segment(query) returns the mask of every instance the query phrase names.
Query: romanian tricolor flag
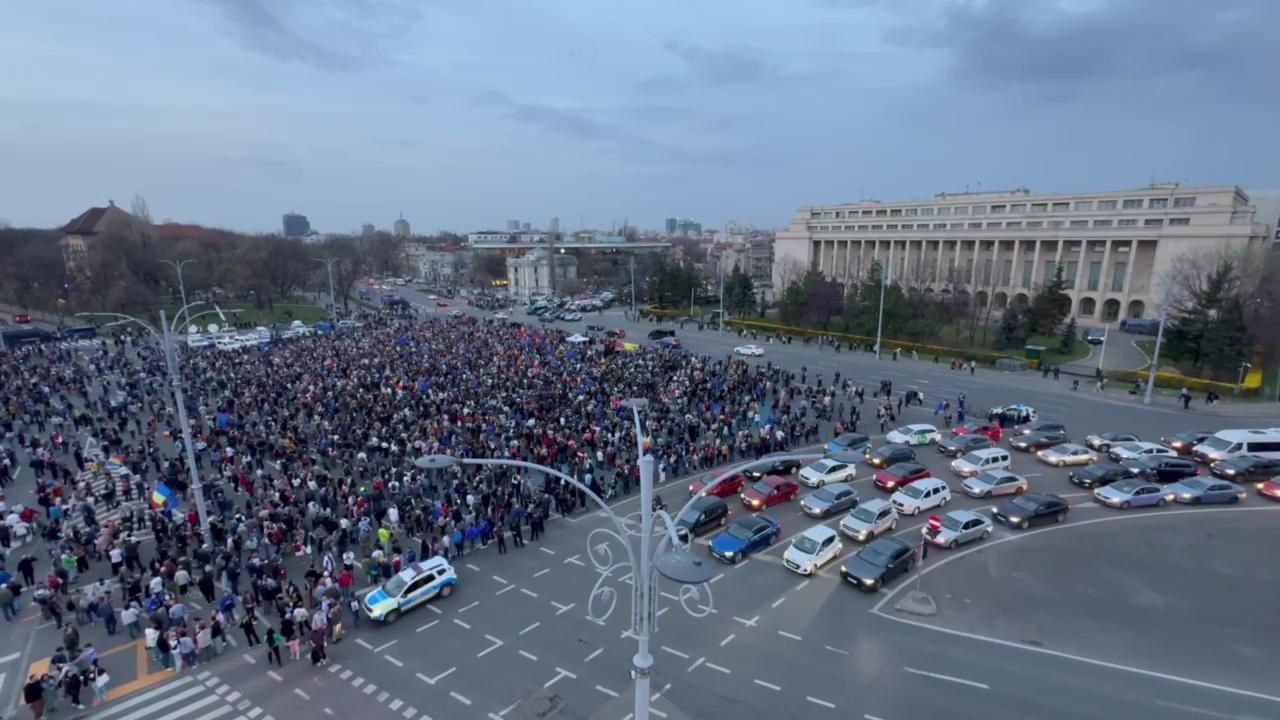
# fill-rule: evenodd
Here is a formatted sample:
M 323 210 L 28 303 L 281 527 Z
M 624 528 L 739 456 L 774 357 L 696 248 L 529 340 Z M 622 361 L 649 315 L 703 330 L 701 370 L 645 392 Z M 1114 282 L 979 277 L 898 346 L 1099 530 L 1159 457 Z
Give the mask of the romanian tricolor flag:
M 156 486 L 151 495 L 151 507 L 156 510 L 173 509 L 177 507 L 179 503 L 178 499 L 174 494 L 165 484 L 161 483 Z

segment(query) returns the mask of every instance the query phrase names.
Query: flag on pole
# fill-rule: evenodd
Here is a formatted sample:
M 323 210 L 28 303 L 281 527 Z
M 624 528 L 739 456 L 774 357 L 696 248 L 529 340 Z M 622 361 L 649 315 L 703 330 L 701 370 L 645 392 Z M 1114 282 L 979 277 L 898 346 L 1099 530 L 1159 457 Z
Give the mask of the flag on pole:
M 160 482 L 152 492 L 150 501 L 152 509 L 159 510 L 166 509 L 170 510 L 178 507 L 179 503 L 178 499 L 173 492 L 168 486 Z

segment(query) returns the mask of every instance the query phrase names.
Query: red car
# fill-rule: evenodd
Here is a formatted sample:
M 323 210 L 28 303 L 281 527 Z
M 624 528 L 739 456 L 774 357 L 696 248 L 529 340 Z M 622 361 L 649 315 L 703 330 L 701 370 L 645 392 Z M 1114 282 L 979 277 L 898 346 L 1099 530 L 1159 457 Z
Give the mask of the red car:
M 1280 475 L 1265 481 L 1255 484 L 1259 495 L 1264 496 L 1272 500 L 1280 501 Z
M 921 479 L 932 476 L 929 469 L 923 465 L 916 463 L 897 463 L 883 470 L 878 471 L 874 476 L 873 482 L 877 487 L 892 492 Z
M 737 473 L 721 481 L 706 494 L 725 498 L 740 492 L 747 477 L 742 473 Z M 690 495 L 697 495 L 721 473 L 713 471 L 690 483 L 689 489 Z
M 444 300 L 437 300 L 436 302 L 436 306 L 439 307 L 448 307 L 448 303 Z
M 23 313 L 25 314 L 17 314 L 13 315 L 13 322 L 17 324 L 28 324 L 32 322 L 32 315 Z
M 799 491 L 799 484 L 792 480 L 777 476 L 768 476 L 745 488 L 741 494 L 743 504 L 751 510 L 761 510 L 783 502 L 794 500 Z
M 605 333 L 606 336 L 612 338 L 622 338 L 626 337 L 625 331 L 621 329 L 615 329 L 611 328 L 606 330 Z
M 956 426 L 952 430 L 953 435 L 976 434 L 985 435 L 994 442 L 1000 441 L 1003 433 L 1002 428 L 997 424 L 989 422 L 976 420 L 972 420 Z

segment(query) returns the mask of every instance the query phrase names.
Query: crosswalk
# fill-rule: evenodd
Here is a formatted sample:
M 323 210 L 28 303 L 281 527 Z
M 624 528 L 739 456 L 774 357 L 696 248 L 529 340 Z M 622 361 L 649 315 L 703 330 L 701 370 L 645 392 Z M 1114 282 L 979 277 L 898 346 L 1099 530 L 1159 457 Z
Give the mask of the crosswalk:
M 67 340 L 58 342 L 57 347 L 64 349 L 89 348 L 99 346 L 102 341 L 94 339 L 76 339 L 74 340 Z
M 90 451 L 88 459 L 98 465 L 99 471 L 86 470 L 77 477 L 77 485 L 87 478 L 90 483 L 94 515 L 99 525 L 119 521 L 126 512 L 131 513 L 140 508 L 145 509 L 148 498 L 135 496 L 132 502 L 124 502 L 121 490 L 122 484 L 126 479 L 132 481 L 133 474 L 121 464 L 106 461 L 99 450 Z M 117 504 L 113 509 L 99 499 L 112 485 L 115 489 Z M 79 528 L 84 526 L 83 513 L 73 513 L 67 520 L 68 527 Z M 135 538 L 141 540 L 151 536 L 150 532 L 140 530 L 134 533 Z
M 95 720 L 219 720 L 273 720 L 271 715 L 263 714 L 263 710 L 237 692 L 210 671 L 203 671 L 196 674 L 182 675 L 155 688 L 112 704 L 99 711 L 91 711 L 83 717 Z

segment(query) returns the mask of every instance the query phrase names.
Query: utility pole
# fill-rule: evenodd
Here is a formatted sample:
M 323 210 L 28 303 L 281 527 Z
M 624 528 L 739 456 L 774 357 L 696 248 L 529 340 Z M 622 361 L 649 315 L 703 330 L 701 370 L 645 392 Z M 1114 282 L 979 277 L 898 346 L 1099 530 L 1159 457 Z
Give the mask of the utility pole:
M 881 359 L 883 321 L 884 309 L 885 291 L 888 280 L 888 269 L 886 264 L 877 262 L 881 272 L 881 287 L 877 331 L 877 338 L 875 351 L 875 355 L 877 360 Z
M 192 491 L 195 497 L 203 541 L 205 543 L 211 542 L 208 513 L 203 492 L 203 485 L 196 464 L 193 436 L 187 411 L 173 340 L 173 335 L 163 308 L 160 312 L 160 325 L 162 336 L 162 345 L 179 418 Z
M 188 305 L 187 297 L 185 292 L 185 288 L 183 270 L 187 264 L 193 261 L 191 258 L 179 261 L 167 260 L 163 259 L 159 261 L 172 267 L 175 271 L 179 285 L 182 304 L 183 308 Z
M 1162 308 L 1155 347 L 1150 366 L 1147 385 L 1143 400 L 1144 404 L 1151 404 L 1152 395 L 1158 366 L 1159 357 L 1167 315 L 1167 310 Z
M 1109 337 L 1109 323 L 1104 323 L 1104 334 L 1103 341 L 1101 345 L 1098 366 L 1098 370 L 1102 372 L 1103 366 L 1103 362 L 1105 355 L 1105 351 Z
M 724 316 L 724 292 L 725 288 L 724 277 L 724 267 L 723 256 L 719 261 L 719 332 L 723 334 Z
M 635 256 L 633 252 L 630 256 L 631 298 L 631 311 L 632 321 L 635 321 L 637 317 L 636 300 L 635 271 Z
M 331 258 L 317 258 L 316 261 L 325 265 L 327 270 L 330 295 L 330 320 L 336 330 L 337 323 L 336 314 L 337 313 L 336 306 L 335 289 L 333 275 L 333 267 L 338 259 L 330 257 Z
M 1238 377 L 1235 389 L 1235 394 L 1238 395 L 1240 391 L 1247 370 L 1253 366 L 1247 361 L 1241 363 L 1239 370 Z

